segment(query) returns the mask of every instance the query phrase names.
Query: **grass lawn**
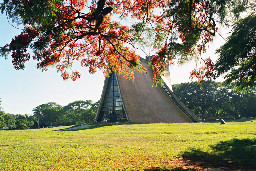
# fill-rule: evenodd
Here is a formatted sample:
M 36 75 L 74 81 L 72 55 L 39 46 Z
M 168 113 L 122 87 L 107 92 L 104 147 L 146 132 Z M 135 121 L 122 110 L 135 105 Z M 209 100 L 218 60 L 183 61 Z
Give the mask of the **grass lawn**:
M 82 130 L 68 131 L 55 131 L 62 128 L 48 128 L 36 130 L 6 130 L 0 131 L 0 170 L 112 170 L 173 170 L 178 170 L 193 169 L 198 170 L 206 168 L 219 168 L 223 167 L 231 169 L 256 169 L 256 119 L 252 122 L 230 122 L 224 125 L 217 123 L 174 124 L 134 124 L 112 125 L 96 125 L 88 127 Z

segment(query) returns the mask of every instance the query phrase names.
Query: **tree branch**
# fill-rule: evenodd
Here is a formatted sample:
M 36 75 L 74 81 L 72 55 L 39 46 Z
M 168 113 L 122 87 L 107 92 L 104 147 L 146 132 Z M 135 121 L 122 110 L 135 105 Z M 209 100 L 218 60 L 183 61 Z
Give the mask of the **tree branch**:
M 124 58 L 127 62 L 131 63 L 131 61 L 129 60 L 117 50 L 115 46 L 108 38 L 104 36 L 107 41 L 111 44 L 114 49 L 114 52 L 115 50 L 118 54 L 119 55 Z

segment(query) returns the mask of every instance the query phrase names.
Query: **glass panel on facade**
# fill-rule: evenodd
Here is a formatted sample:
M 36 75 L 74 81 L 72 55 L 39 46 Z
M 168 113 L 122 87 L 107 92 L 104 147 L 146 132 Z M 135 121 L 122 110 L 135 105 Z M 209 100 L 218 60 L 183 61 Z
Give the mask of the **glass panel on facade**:
M 112 73 L 109 78 L 105 93 L 105 95 L 101 107 L 98 118 L 97 119 L 98 122 L 104 121 L 113 122 L 124 122 L 128 121 L 127 118 L 121 96 L 120 91 L 118 85 L 118 83 L 116 79 L 116 75 L 113 73 Z

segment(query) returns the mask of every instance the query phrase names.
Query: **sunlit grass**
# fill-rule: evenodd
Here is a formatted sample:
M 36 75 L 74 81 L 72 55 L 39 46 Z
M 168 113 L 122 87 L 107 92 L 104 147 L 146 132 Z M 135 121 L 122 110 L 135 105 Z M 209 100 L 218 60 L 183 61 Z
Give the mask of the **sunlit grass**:
M 187 169 L 185 168 L 199 169 L 203 167 L 193 164 L 187 164 L 182 158 L 185 153 L 187 157 L 193 156 L 193 150 L 199 150 L 204 154 L 216 154 L 220 152 L 215 150 L 212 147 L 223 142 L 227 142 L 236 139 L 240 140 L 249 139 L 254 143 L 256 138 L 256 121 L 252 122 L 234 122 L 223 125 L 216 123 L 177 124 L 135 124 L 113 125 L 101 125 L 85 128 L 84 130 L 70 131 L 55 131 L 61 128 L 51 128 L 36 130 L 28 130 L 0 131 L 0 170 L 103 170 L 118 169 L 122 170 L 171 169 Z M 256 155 L 256 143 L 251 148 Z M 255 167 L 250 162 L 248 168 Z M 238 163 L 242 165 L 246 164 L 246 160 L 245 163 Z

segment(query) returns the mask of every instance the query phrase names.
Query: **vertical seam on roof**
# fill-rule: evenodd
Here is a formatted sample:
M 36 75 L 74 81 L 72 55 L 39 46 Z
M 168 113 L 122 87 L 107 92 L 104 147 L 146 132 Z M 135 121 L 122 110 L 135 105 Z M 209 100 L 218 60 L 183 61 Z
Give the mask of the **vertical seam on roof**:
M 120 93 L 120 97 L 121 97 L 124 110 L 126 117 L 128 122 L 130 122 L 127 111 L 125 105 L 122 94 L 122 91 L 119 85 L 119 81 L 118 77 L 120 77 L 116 74 L 117 85 L 119 89 Z

